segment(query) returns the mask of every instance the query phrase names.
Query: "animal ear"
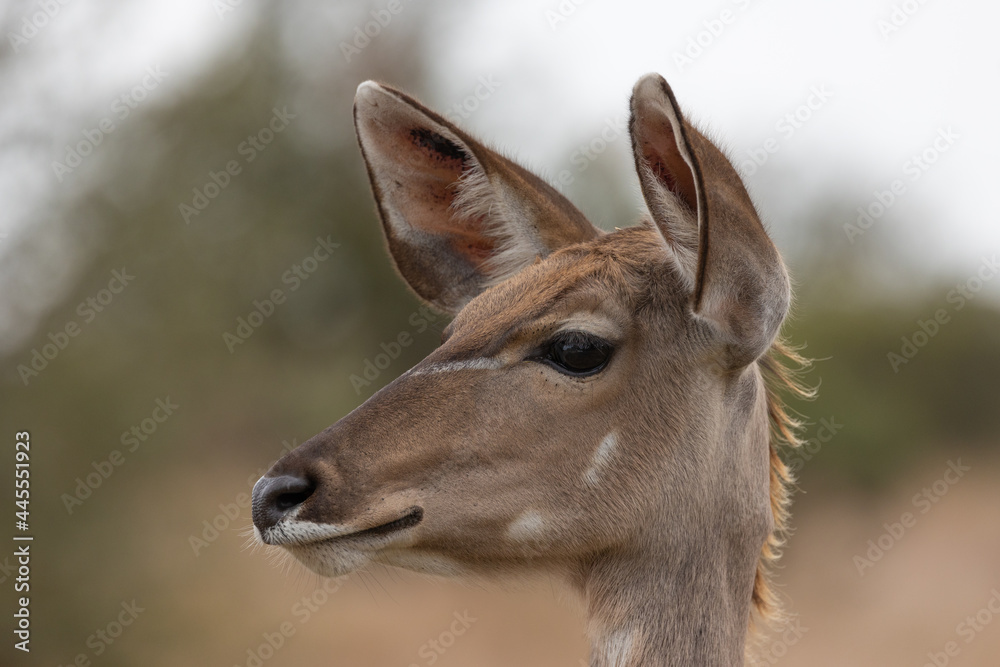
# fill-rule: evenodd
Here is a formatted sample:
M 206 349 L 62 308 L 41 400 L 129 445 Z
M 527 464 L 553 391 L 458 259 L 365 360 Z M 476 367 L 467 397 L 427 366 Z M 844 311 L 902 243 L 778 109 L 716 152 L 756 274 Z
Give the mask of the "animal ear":
M 358 87 L 354 107 L 355 126 L 390 252 L 400 273 L 417 294 L 441 310 L 454 314 L 485 288 L 512 275 L 560 247 L 591 239 L 601 234 L 569 201 L 538 177 L 471 138 L 449 122 L 400 91 L 368 80 Z
M 685 119 L 667 82 L 658 74 L 649 74 L 637 81 L 632 93 L 630 130 L 634 155 L 642 191 L 655 223 L 675 258 L 675 263 L 690 286 L 692 309 L 696 316 L 708 319 L 727 347 L 727 367 L 744 367 L 766 352 L 775 339 L 789 307 L 790 289 L 787 273 L 779 255 L 761 223 L 740 176 L 722 152 Z

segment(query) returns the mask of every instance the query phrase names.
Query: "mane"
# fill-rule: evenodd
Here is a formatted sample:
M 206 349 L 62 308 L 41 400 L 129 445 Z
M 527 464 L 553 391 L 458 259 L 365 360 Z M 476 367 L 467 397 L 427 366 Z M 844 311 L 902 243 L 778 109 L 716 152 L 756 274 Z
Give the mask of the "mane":
M 773 519 L 773 528 L 762 549 L 756 572 L 752 600 L 757 617 L 770 624 L 787 620 L 780 601 L 770 582 L 770 573 L 779 558 L 787 534 L 793 475 L 780 456 L 782 449 L 799 447 L 803 442 L 801 435 L 803 421 L 793 414 L 786 402 L 786 397 L 805 399 L 814 397 L 817 390 L 804 384 L 800 375 L 811 365 L 811 361 L 800 354 L 800 350 L 779 338 L 759 361 L 765 383 L 767 407 L 770 425 L 770 502 Z

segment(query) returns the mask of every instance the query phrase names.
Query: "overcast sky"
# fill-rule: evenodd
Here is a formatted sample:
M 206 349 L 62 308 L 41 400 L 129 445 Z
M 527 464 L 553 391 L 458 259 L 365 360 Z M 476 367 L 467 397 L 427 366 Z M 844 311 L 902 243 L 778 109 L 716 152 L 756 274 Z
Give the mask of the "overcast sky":
M 791 234 L 798 214 L 831 192 L 842 192 L 867 209 L 897 178 L 905 189 L 859 242 L 887 233 L 932 271 L 972 276 L 982 256 L 1000 248 L 1000 226 L 992 199 L 997 170 L 1000 51 L 995 35 L 1000 5 L 984 1 L 848 0 L 824 3 L 783 0 L 724 0 L 710 3 L 589 0 L 496 0 L 462 4 L 437 18 L 431 52 L 432 88 L 415 94 L 443 107 L 471 95 L 482 76 L 500 85 L 463 124 L 534 165 L 543 165 L 549 177 L 572 166 L 573 150 L 599 136 L 607 123 L 623 115 L 632 84 L 642 72 L 659 71 L 667 78 L 688 114 L 723 138 L 735 159 L 748 168 L 751 152 L 766 161 L 746 177 L 779 237 Z M 30 223 L 58 183 L 50 165 L 86 123 L 107 113 L 108 101 L 141 80 L 146 67 L 159 63 L 169 74 L 169 95 L 176 95 L 205 63 L 222 53 L 248 24 L 251 13 L 239 5 L 222 17 L 209 0 L 138 0 L 122 5 L 76 0 L 65 5 L 27 40 L 16 44 L 8 32 L 4 46 L 15 63 L 3 82 L 4 100 L 0 105 L 0 187 L 0 257 L 19 227 Z M 312 27 L 332 45 L 350 40 L 370 9 L 318 2 Z M 10 3 L 2 10 L 5 26 L 17 28 L 39 8 L 36 3 Z M 628 141 L 612 141 L 603 159 L 618 160 L 626 169 Z M 67 121 L 53 126 L 47 121 L 54 108 Z M 920 167 L 911 158 L 925 154 L 935 162 Z M 410 0 L 402 0 L 403 10 L 393 21 L 405 22 Z M 376 39 L 392 39 L 392 23 Z
M 981 254 L 1000 250 L 1000 223 L 993 200 L 997 169 L 1000 47 L 994 32 L 1000 20 L 1000 4 L 973 1 L 906 3 L 854 0 L 818 3 L 789 0 L 726 1 L 709 3 L 584 1 L 563 21 L 531 1 L 488 3 L 475 13 L 474 27 L 442 47 L 442 84 L 457 98 L 461 84 L 483 73 L 493 73 L 506 87 L 471 122 L 483 132 L 506 137 L 535 164 L 547 164 L 578 142 L 580 126 L 600 130 L 600 121 L 622 111 L 632 84 L 641 73 L 655 69 L 665 75 L 687 112 L 726 139 L 732 156 L 743 161 L 773 136 L 778 148 L 748 181 L 762 187 L 768 171 L 781 176 L 782 190 L 767 192 L 766 207 L 775 226 L 794 224 L 795 215 L 829 189 L 842 189 L 858 198 L 857 206 L 871 206 L 875 190 L 885 190 L 898 178 L 907 189 L 892 205 L 894 232 L 932 267 L 964 275 L 975 269 Z M 517 110 L 520 100 L 544 97 L 553 115 L 522 123 Z M 807 102 L 817 88 L 829 93 L 818 109 L 799 113 L 808 119 L 799 126 L 775 124 Z M 937 160 L 925 168 L 913 162 L 950 129 L 951 143 L 941 139 L 928 156 Z M 706 46 L 687 61 L 685 49 L 700 38 Z M 918 7 L 912 15 L 894 14 L 895 4 Z M 932 222 L 913 229 L 903 228 L 908 218 Z M 878 220 L 866 234 L 879 233 Z M 558 11 L 560 2 L 541 3 Z M 527 70 L 534 76 L 514 76 Z

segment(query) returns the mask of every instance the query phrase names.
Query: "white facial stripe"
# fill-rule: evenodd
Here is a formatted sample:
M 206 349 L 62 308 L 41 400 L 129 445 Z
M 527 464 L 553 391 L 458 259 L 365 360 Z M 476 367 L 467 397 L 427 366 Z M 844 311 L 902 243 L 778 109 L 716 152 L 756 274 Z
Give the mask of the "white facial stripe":
M 433 363 L 423 368 L 416 368 L 410 371 L 410 375 L 420 375 L 469 370 L 495 370 L 500 368 L 504 365 L 499 359 L 488 357 L 474 359 L 450 362 Z
M 594 485 L 598 483 L 601 469 L 606 466 L 617 446 L 618 437 L 616 431 L 611 431 L 604 438 L 597 448 L 592 458 L 591 465 L 584 474 L 584 480 L 590 485 Z
M 517 541 L 534 541 L 544 536 L 545 522 L 541 514 L 535 510 L 527 510 L 508 526 L 507 533 L 508 538 Z

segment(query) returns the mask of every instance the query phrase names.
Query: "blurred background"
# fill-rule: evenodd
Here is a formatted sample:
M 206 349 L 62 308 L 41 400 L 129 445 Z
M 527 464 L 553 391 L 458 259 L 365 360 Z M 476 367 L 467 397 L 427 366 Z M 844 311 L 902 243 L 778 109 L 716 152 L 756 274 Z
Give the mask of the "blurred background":
M 796 625 L 774 630 L 760 641 L 763 665 L 990 665 L 1000 663 L 1000 622 L 987 604 L 1000 605 L 1000 281 L 996 256 L 1000 241 L 993 187 L 998 175 L 996 3 L 846 0 L 839 3 L 739 0 L 698 3 L 582 0 L 309 2 L 40 0 L 0 3 L 0 421 L 4 442 L 0 497 L 13 498 L 13 433 L 30 430 L 32 442 L 32 653 L 12 650 L 13 549 L 0 550 L 2 664 L 443 666 L 582 665 L 587 651 L 580 605 L 555 582 L 497 587 L 441 582 L 380 568 L 329 583 L 245 547 L 251 483 L 280 455 L 341 417 L 433 349 L 447 320 L 412 314 L 421 306 L 396 277 L 386 254 L 350 118 L 356 84 L 371 77 L 398 85 L 549 178 L 604 229 L 633 224 L 643 207 L 631 165 L 625 121 L 630 86 L 647 70 L 666 75 L 683 107 L 729 149 L 796 278 L 798 303 L 785 331 L 816 362 L 806 381 L 820 387 L 818 400 L 794 406 L 806 419 L 807 448 L 788 456 L 799 477 L 794 526 L 777 578 Z M 364 369 L 403 330 L 416 341 L 376 375 Z M 460 636 L 449 635 L 455 613 L 475 619 Z M 277 288 L 286 292 L 284 303 L 259 306 Z M 325 243 L 329 259 L 303 262 Z

